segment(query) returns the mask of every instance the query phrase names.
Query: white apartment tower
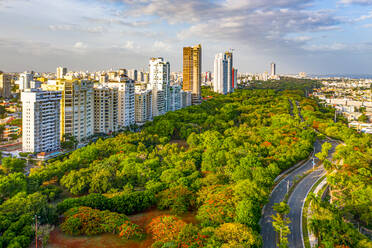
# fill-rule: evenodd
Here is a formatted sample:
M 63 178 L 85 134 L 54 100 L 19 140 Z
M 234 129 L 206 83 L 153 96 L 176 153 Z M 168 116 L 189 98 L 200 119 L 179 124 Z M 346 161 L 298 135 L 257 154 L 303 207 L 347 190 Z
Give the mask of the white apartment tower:
M 25 152 L 37 153 L 42 152 L 52 152 L 60 149 L 60 108 L 61 92 L 57 91 L 43 91 L 39 89 L 25 89 L 25 91 L 21 93 L 22 109 L 22 125 L 23 129 L 22 142 L 22 150 Z
M 233 85 L 233 54 L 231 52 L 227 52 L 226 51 L 225 56 L 227 63 L 227 92 L 230 93 L 234 91 Z
M 220 53 L 215 56 L 214 65 L 214 74 L 213 87 L 214 91 L 219 93 L 221 94 L 225 94 L 233 92 L 235 87 L 236 87 L 235 83 L 236 79 L 235 71 L 233 67 L 233 55 L 230 51 L 225 53 Z
M 103 133 L 107 134 L 113 132 L 118 131 L 118 88 L 110 88 L 106 86 L 100 85 L 95 85 L 94 90 L 94 133 Z
M 228 93 L 227 88 L 228 90 L 227 81 L 227 71 L 228 62 L 227 62 L 225 54 L 221 53 L 219 53 L 215 56 L 214 65 L 214 71 L 213 88 L 215 92 L 222 94 L 226 94 Z
M 135 123 L 135 86 L 133 80 L 129 80 L 125 78 L 120 78 L 120 82 L 111 82 L 104 84 L 106 86 L 112 89 L 118 89 L 118 122 L 119 128 L 127 127 Z
M 165 114 L 168 110 L 168 100 L 170 80 L 170 66 L 169 62 L 164 62 L 164 58 L 151 58 L 149 64 L 150 69 L 149 76 L 149 82 L 148 89 L 152 90 L 153 97 L 152 98 L 153 103 L 152 106 L 152 112 L 153 116 L 157 116 Z
M 59 67 L 58 66 L 56 75 L 57 79 L 63 79 L 64 77 L 67 73 L 67 68 L 63 67 Z

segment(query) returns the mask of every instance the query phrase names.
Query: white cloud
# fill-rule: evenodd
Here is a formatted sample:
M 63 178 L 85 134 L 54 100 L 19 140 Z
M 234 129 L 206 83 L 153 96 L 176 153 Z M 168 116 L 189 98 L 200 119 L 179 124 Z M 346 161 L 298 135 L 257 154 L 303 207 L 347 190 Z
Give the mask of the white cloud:
M 169 51 L 171 46 L 169 45 L 171 44 L 168 44 L 162 41 L 155 41 L 153 45 L 153 48 L 155 48 L 155 50 L 165 51 Z
M 366 5 L 368 5 L 372 4 L 372 0 L 341 0 L 340 3 L 349 5 L 350 4 Z
M 367 20 L 372 18 L 372 11 L 370 11 L 367 15 L 363 15 L 355 19 L 355 21 L 358 21 L 356 22 L 361 21 Z
M 78 43 L 77 41 L 74 45 L 74 48 L 80 49 L 84 49 L 87 48 L 87 45 L 84 43 L 80 41 Z

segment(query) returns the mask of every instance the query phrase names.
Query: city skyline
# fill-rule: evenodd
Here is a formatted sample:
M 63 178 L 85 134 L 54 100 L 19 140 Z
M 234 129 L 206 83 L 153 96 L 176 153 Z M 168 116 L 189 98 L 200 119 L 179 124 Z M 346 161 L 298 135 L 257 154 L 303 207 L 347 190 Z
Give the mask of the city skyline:
M 78 70 L 91 71 L 118 67 L 137 68 L 147 67 L 147 62 L 150 57 L 167 57 L 174 71 L 182 71 L 182 47 L 191 44 L 201 44 L 203 48 L 203 68 L 212 72 L 214 54 L 221 50 L 235 49 L 237 55 L 235 61 L 241 72 L 260 72 L 268 70 L 267 66 L 272 60 L 281 65 L 277 73 L 296 73 L 303 71 L 314 74 L 338 73 L 363 74 L 370 74 L 371 63 L 369 59 L 372 51 L 371 39 L 372 35 L 372 0 L 346 0 L 318 1 L 314 0 L 252 1 L 229 0 L 219 1 L 186 1 L 172 0 L 124 1 L 114 0 L 110 1 L 98 0 L 93 1 L 79 0 L 50 1 L 42 0 L 1 0 L 0 5 L 0 26 L 3 31 L 0 37 L 1 70 L 19 72 L 30 69 L 40 71 L 53 71 L 57 66 L 61 65 Z

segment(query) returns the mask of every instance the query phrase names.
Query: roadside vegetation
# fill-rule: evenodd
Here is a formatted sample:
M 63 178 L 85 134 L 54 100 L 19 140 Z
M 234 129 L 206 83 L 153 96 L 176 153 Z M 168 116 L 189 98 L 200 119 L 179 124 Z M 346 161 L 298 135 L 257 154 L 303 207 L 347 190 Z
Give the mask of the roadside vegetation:
M 345 125 L 341 123 L 331 124 L 327 118 L 334 115 L 331 110 L 319 107 L 316 101 L 304 98 L 302 90 L 239 90 L 227 96 L 212 94 L 204 89 L 204 94 L 214 97 L 198 106 L 193 106 L 158 117 L 152 122 L 147 123 L 139 133 L 124 132 L 112 138 L 101 140 L 75 151 L 61 159 L 43 165 L 25 176 L 18 171 L 18 165 L 2 167 L 0 178 L 0 247 L 28 247 L 34 237 L 33 224 L 35 215 L 39 217 L 40 225 L 59 225 L 62 231 L 71 235 L 94 235 L 102 233 L 114 233 L 128 240 L 139 240 L 145 235 L 151 235 L 154 240 L 153 247 L 238 247 L 261 247 L 262 243 L 258 222 L 261 216 L 261 210 L 267 201 L 275 179 L 281 172 L 309 156 L 316 137 L 313 127 L 326 134 L 333 133 L 336 137 L 355 133 L 350 131 L 334 132 Z M 152 208 L 171 210 L 171 214 L 154 218 L 147 227 L 139 227 L 127 220 L 128 215 L 140 213 Z M 298 100 L 304 110 L 305 123 L 291 116 L 289 98 Z M 185 223 L 181 217 L 187 213 L 195 213 L 197 223 Z M 59 216 L 65 218 L 61 223 Z

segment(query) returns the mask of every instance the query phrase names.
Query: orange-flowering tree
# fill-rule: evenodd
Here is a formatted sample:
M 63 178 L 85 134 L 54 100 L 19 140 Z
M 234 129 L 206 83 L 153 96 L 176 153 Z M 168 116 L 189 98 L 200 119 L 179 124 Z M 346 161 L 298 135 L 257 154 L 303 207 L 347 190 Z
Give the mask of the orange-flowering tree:
M 143 233 L 141 228 L 137 225 L 129 221 L 125 221 L 119 228 L 119 236 L 126 239 L 130 240 L 131 239 L 140 239 L 143 237 Z
M 120 236 L 127 238 L 136 238 L 140 237 L 140 229 L 136 225 L 129 223 L 127 216 L 113 212 L 107 211 L 102 211 L 94 209 L 87 207 L 75 207 L 77 208 L 72 208 L 65 213 L 65 219 L 61 226 L 62 231 L 69 234 L 74 235 L 94 235 L 104 233 L 119 233 Z
M 209 186 L 202 189 L 199 194 L 198 201 L 201 205 L 197 213 L 197 219 L 201 221 L 203 225 L 216 225 L 224 223 L 233 221 L 235 214 L 235 202 L 233 199 L 234 192 L 231 186 L 223 185 L 212 185 L 214 186 Z
M 179 233 L 186 225 L 187 224 L 183 221 L 174 216 L 168 215 L 164 215 L 166 216 L 160 216 L 153 219 L 148 226 L 148 230 L 152 235 L 154 240 L 160 242 L 166 242 L 175 241 L 177 238 Z

